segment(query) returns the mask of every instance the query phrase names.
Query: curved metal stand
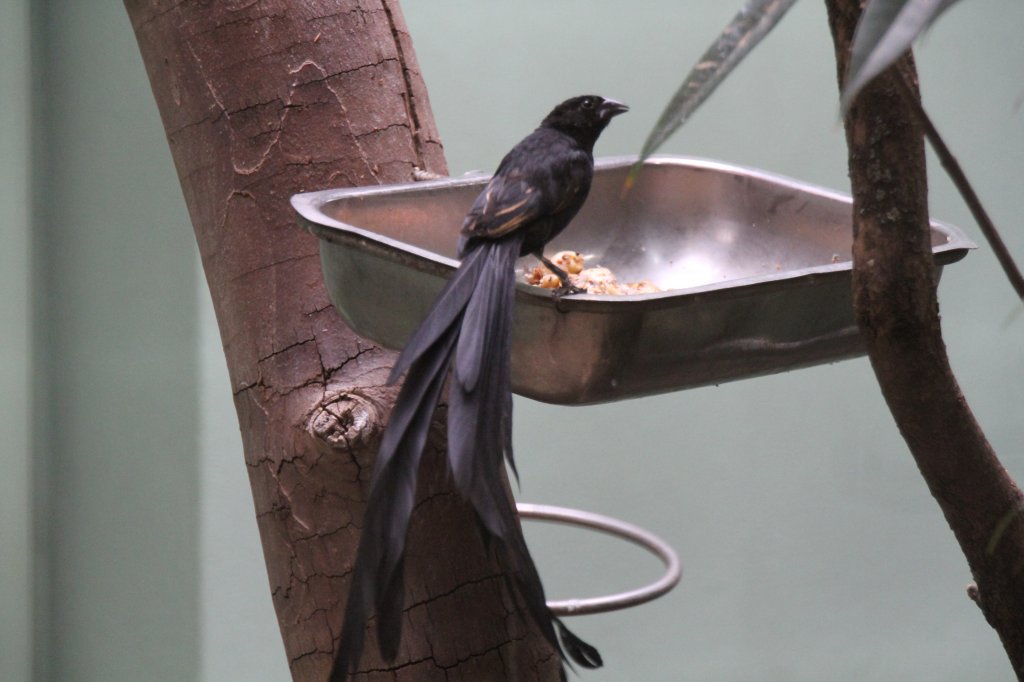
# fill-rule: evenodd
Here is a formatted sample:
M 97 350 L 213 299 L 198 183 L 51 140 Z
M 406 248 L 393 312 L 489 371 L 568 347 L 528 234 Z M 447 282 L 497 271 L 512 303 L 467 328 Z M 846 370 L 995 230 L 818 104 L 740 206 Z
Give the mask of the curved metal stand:
M 656 599 L 674 588 L 681 578 L 682 570 L 679 558 L 671 546 L 655 535 L 634 525 L 609 517 L 579 510 L 540 504 L 518 503 L 517 508 L 522 518 L 547 521 L 591 528 L 629 541 L 642 547 L 658 557 L 666 565 L 666 572 L 659 580 L 649 585 L 626 592 L 601 597 L 552 601 L 548 602 L 548 606 L 554 614 L 561 616 L 573 616 L 607 612 L 631 607 Z

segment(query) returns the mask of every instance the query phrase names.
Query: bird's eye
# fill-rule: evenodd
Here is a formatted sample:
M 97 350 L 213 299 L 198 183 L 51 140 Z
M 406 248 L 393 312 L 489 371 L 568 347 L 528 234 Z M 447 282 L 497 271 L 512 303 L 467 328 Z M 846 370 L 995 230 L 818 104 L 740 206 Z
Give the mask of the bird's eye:
M 581 103 L 581 107 L 586 110 L 594 109 L 595 103 L 593 98 L 585 98 Z

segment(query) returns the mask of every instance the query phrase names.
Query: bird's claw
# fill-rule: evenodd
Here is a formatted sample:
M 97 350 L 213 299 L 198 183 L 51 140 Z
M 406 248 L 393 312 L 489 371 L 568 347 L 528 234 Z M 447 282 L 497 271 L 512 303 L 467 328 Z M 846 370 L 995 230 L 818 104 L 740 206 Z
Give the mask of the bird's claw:
M 552 290 L 552 298 L 557 302 L 566 296 L 570 296 L 588 293 L 586 289 L 570 284 L 564 284 Z

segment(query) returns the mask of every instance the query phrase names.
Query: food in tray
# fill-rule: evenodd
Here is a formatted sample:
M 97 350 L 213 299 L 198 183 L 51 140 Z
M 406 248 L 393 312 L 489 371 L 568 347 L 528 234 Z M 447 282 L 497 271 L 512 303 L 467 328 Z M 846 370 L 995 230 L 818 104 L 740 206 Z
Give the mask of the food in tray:
M 620 282 L 611 270 L 605 267 L 585 267 L 585 262 L 589 257 L 573 250 L 559 251 L 550 261 L 568 273 L 572 284 L 585 290 L 589 294 L 623 295 L 652 293 L 662 291 L 659 287 L 647 279 L 636 282 Z M 539 264 L 524 273 L 524 279 L 528 284 L 550 289 L 557 288 L 560 284 L 558 277 L 543 265 Z

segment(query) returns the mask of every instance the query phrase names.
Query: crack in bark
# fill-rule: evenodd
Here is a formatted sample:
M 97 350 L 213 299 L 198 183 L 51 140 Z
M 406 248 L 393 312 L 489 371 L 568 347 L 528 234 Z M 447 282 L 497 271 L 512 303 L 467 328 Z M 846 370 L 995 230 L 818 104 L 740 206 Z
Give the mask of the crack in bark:
M 414 609 L 425 606 L 456 594 L 462 590 L 497 580 L 503 582 L 506 576 L 501 573 L 497 573 L 487 575 L 471 580 L 461 582 L 451 589 L 438 593 L 432 594 L 427 598 L 419 601 L 406 604 L 403 609 L 403 613 L 407 614 Z
M 234 283 L 246 277 L 261 273 L 263 271 L 285 263 L 295 262 L 311 258 L 316 258 L 320 255 L 317 253 L 310 253 L 286 258 L 262 265 L 236 275 L 229 279 L 228 282 Z M 249 194 L 241 191 L 235 190 L 231 195 L 240 194 Z M 260 358 L 262 360 L 267 358 Z
M 460 667 L 473 660 L 497 653 L 504 664 L 504 658 L 501 654 L 502 650 L 514 644 L 524 641 L 526 637 L 515 637 L 509 636 L 505 641 L 478 651 L 472 652 L 462 657 L 457 658 L 453 663 L 446 665 L 439 663 L 434 652 L 430 655 L 409 660 L 405 662 L 387 667 L 362 669 L 353 674 L 353 679 L 376 674 L 389 672 L 396 673 L 401 670 L 429 663 L 439 670 L 444 671 L 446 679 L 448 679 L 448 673 Z M 542 660 L 545 661 L 550 660 L 550 655 Z
M 325 650 L 318 648 L 316 648 L 311 650 L 299 653 L 295 655 L 289 655 L 289 663 L 293 664 L 311 656 L 318 655 L 330 655 L 334 652 Z
M 311 342 L 315 341 L 315 336 L 311 334 L 311 336 L 297 341 L 281 348 L 273 350 L 271 353 L 258 358 L 258 363 L 263 363 L 270 359 Z
M 474 652 L 462 658 L 457 659 L 455 663 L 445 666 L 438 666 L 443 670 L 447 671 L 456 669 L 469 661 L 486 656 L 492 653 L 498 653 L 499 657 L 504 661 L 504 659 L 501 655 L 501 651 L 511 645 L 525 640 L 525 637 L 515 637 L 509 636 L 506 641 L 478 652 Z
M 266 388 L 262 382 L 262 377 L 258 377 L 255 381 L 241 385 L 232 392 L 233 397 L 237 397 L 241 394 L 254 388 Z
M 382 4 L 398 53 L 398 58 L 401 65 L 401 70 L 405 85 L 402 95 L 406 108 L 408 118 L 411 123 L 411 129 L 416 157 L 415 166 L 425 168 L 425 161 L 419 116 L 414 100 L 415 89 L 410 68 L 402 43 L 403 35 L 408 36 L 405 32 L 399 31 L 391 8 L 388 0 L 382 0 Z
M 383 127 L 374 129 L 353 135 L 358 139 L 387 132 L 388 131 L 395 128 L 401 128 L 410 129 L 408 123 L 404 122 L 397 122 L 388 124 Z M 403 163 L 409 163 L 407 159 L 387 159 L 383 158 L 379 160 L 377 164 L 402 162 Z
M 222 110 L 213 110 L 210 114 L 192 122 L 182 124 L 173 128 L 168 129 L 166 133 L 167 137 L 172 141 L 176 139 L 180 133 L 191 128 L 202 125 L 205 123 L 215 123 L 226 116 L 226 112 Z
M 313 60 L 308 58 L 304 59 L 302 63 L 293 69 L 289 70 L 289 74 L 295 75 L 307 66 L 315 67 L 322 75 L 321 77 L 297 83 L 296 86 L 323 83 L 342 76 L 351 75 L 363 70 L 380 67 L 390 62 L 395 62 L 401 65 L 400 60 L 396 57 L 385 56 L 375 62 L 368 63 L 347 69 L 343 69 L 338 71 L 327 72 L 320 64 Z
M 356 361 L 365 355 L 378 352 L 380 349 L 375 346 L 371 346 L 364 348 L 360 348 L 357 343 L 357 349 L 355 353 L 347 357 L 338 365 L 334 367 L 330 367 L 323 365 L 325 369 L 325 376 L 328 381 L 332 378 L 334 374 L 341 370 L 354 361 Z M 368 388 L 383 388 L 382 385 Z
M 282 19 L 286 18 L 287 14 L 270 12 L 263 14 L 240 16 L 234 19 L 221 22 L 203 31 L 192 34 L 194 36 L 200 36 L 219 31 L 226 27 L 257 23 L 264 20 Z M 225 8 L 227 12 L 240 12 L 258 3 L 260 0 L 256 0 L 244 6 L 235 8 L 229 7 Z
M 329 13 L 306 19 L 307 23 L 320 22 L 324 20 L 358 14 L 361 18 L 370 15 L 378 14 L 385 11 L 384 9 L 368 9 L 361 6 L 357 6 L 343 11 Z
M 144 20 L 135 26 L 135 30 L 138 31 L 146 27 L 151 23 L 171 12 L 179 9 L 182 5 L 186 4 L 187 0 L 179 0 L 167 8 L 151 14 Z

